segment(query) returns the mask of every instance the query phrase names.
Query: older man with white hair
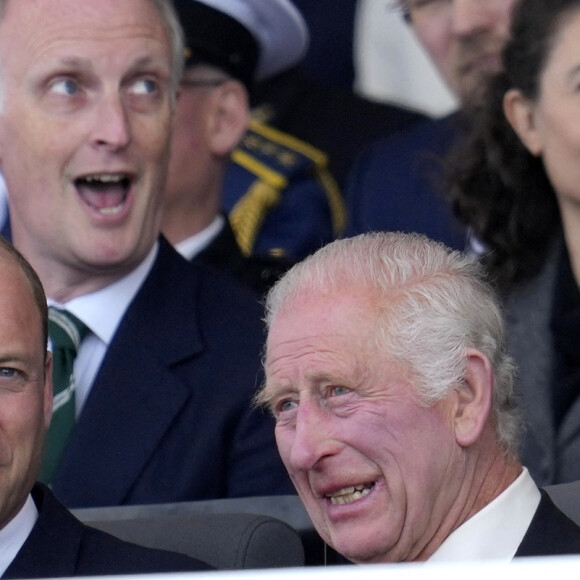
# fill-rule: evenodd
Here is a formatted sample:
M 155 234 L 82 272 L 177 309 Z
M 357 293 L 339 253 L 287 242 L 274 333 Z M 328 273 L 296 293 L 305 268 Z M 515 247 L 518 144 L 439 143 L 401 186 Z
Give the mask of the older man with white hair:
M 375 233 L 333 242 L 289 271 L 269 293 L 267 301 L 268 334 L 265 360 L 266 382 L 257 400 L 269 407 L 275 416 L 278 448 L 296 488 L 320 535 L 339 553 L 357 564 L 414 561 L 447 562 L 466 560 L 510 561 L 513 557 L 580 553 L 580 529 L 553 505 L 546 492 L 540 492 L 516 455 L 522 424 L 516 401 L 514 364 L 507 352 L 505 328 L 499 301 L 488 284 L 478 262 L 416 234 Z

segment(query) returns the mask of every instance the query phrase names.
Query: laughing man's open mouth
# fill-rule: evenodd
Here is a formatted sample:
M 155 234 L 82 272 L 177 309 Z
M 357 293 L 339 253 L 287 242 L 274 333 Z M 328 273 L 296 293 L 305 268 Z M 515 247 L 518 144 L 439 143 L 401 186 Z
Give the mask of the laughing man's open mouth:
M 348 504 L 356 501 L 369 494 L 374 486 L 374 483 L 368 483 L 347 487 L 330 494 L 325 495 L 333 505 L 339 505 Z
M 117 215 L 122 209 L 126 201 L 131 186 L 132 180 L 128 174 L 118 173 L 105 173 L 99 174 L 89 175 L 75 179 L 76 188 L 79 195 L 86 205 L 103 215 Z

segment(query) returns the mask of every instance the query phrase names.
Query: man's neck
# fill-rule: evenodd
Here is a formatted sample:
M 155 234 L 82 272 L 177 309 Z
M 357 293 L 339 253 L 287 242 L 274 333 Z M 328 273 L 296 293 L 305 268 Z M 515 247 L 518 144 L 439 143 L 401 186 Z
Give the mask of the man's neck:
M 522 467 L 519 461 L 506 453 L 498 446 L 494 446 L 491 453 L 485 451 L 486 445 L 480 447 L 482 452 L 471 450 L 473 459 L 464 474 L 461 486 L 441 526 L 422 550 L 413 560 L 418 561 L 425 561 L 437 550 L 442 543 L 452 532 L 494 500 L 513 483 L 522 472 Z
M 93 256 L 92 263 L 76 256 L 73 249 L 69 249 L 68 258 L 64 258 L 51 248 L 44 248 L 41 241 L 35 240 L 29 235 L 23 235 L 19 227 L 13 227 L 13 241 L 14 245 L 30 263 L 40 278 L 47 297 L 59 303 L 63 304 L 75 298 L 101 290 L 128 275 L 144 261 L 151 252 L 158 239 L 152 239 L 149 248 L 137 247 L 129 250 L 123 258 L 116 262 L 107 262 L 105 257 L 101 261 Z
M 194 187 L 200 191 L 183 192 L 179 195 L 175 195 L 167 200 L 165 205 L 161 230 L 170 243 L 174 245 L 199 233 L 209 226 L 220 212 L 221 208 L 221 194 L 226 167 L 225 162 L 214 162 L 212 169 L 207 171 L 207 175 L 203 182 Z
M 29 260 L 41 279 L 47 298 L 59 303 L 64 304 L 75 298 L 96 292 L 107 287 L 128 275 L 144 261 L 149 254 L 145 254 L 142 259 L 133 263 L 124 262 L 116 267 L 109 265 L 104 268 L 94 267 L 78 268 L 70 268 L 59 262 L 42 261 L 31 258 Z

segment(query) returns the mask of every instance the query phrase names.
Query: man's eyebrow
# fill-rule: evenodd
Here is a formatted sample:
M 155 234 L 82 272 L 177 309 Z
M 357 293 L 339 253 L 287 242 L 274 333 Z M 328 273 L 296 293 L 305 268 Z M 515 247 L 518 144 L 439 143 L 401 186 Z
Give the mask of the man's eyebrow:
M 297 389 L 288 384 L 276 384 L 272 385 L 271 383 L 265 382 L 262 387 L 255 396 L 255 402 L 259 405 L 271 408 L 274 400 L 286 397 L 292 394 L 297 393 Z
M 60 68 L 81 69 L 88 70 L 93 68 L 90 60 L 84 58 L 73 56 L 68 56 L 64 57 L 60 57 L 56 59 L 47 62 L 47 66 Z
M 6 351 L 0 354 L 0 366 L 20 363 L 29 364 L 34 360 L 34 356 L 30 353 L 15 351 Z
M 270 407 L 272 398 L 271 388 L 265 382 L 257 391 L 254 397 L 254 405 L 259 406 L 263 406 Z
M 168 72 L 172 71 L 171 61 L 166 59 L 159 56 L 148 55 L 144 55 L 136 59 L 128 68 L 129 71 L 134 71 L 147 68 L 154 67 L 158 68 L 161 64 L 163 68 L 167 68 Z

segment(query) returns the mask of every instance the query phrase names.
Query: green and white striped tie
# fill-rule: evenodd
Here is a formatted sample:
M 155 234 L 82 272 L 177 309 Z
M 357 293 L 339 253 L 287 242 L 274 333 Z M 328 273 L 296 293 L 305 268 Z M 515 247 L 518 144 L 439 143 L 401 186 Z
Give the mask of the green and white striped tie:
M 88 327 L 72 314 L 63 310 L 49 307 L 49 335 L 52 346 L 53 364 L 53 414 L 50 426 L 46 434 L 39 480 L 47 484 L 51 482 L 54 474 L 74 428 L 75 422 L 75 387 L 73 375 L 73 365 L 82 341 L 89 331 Z

